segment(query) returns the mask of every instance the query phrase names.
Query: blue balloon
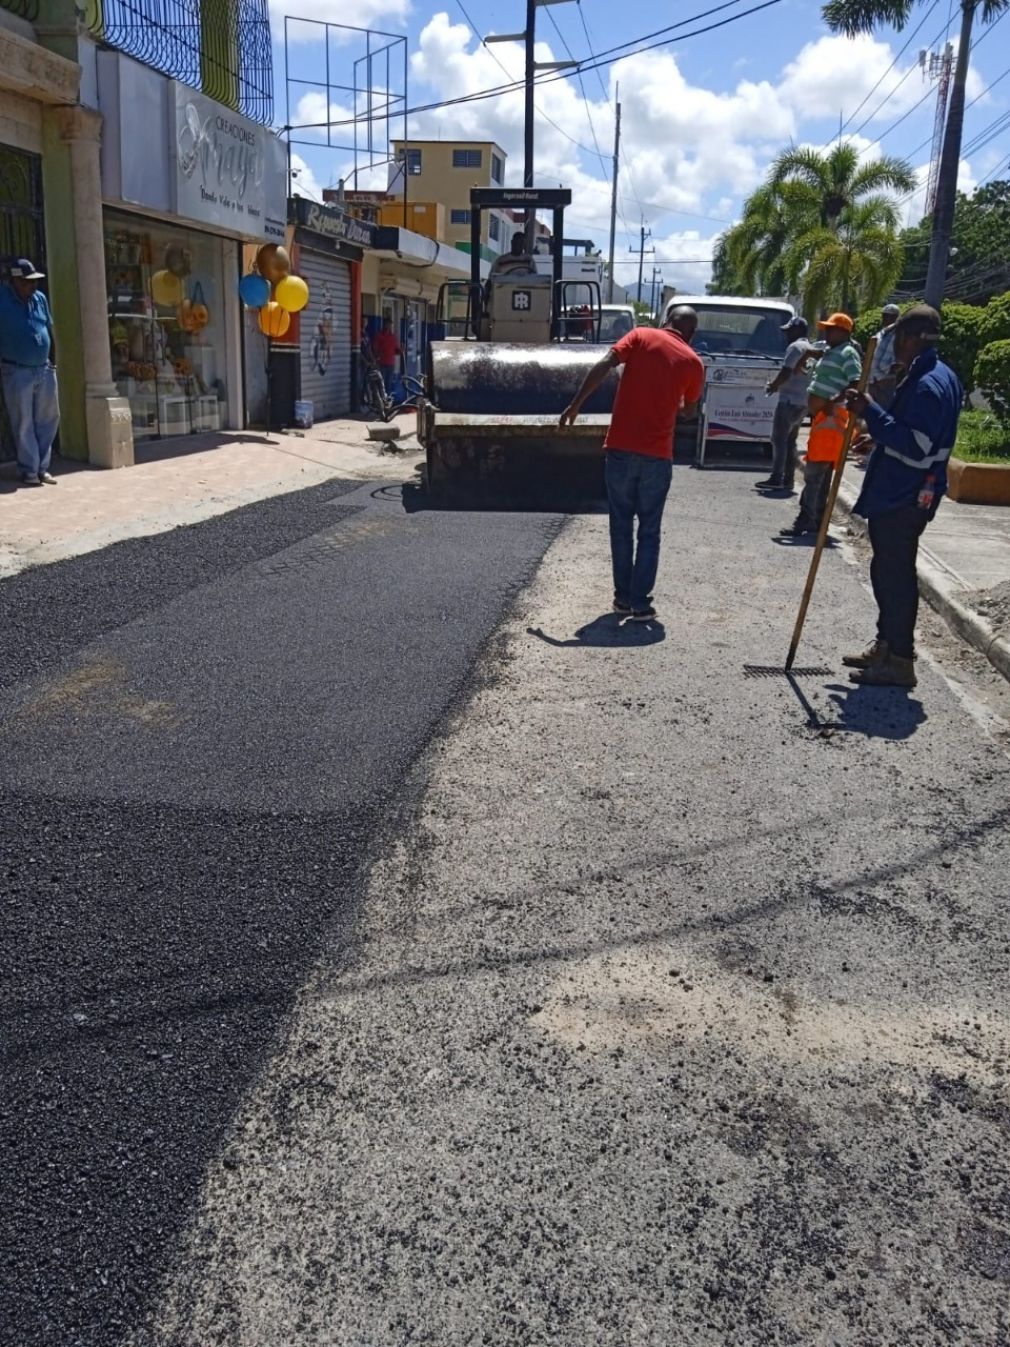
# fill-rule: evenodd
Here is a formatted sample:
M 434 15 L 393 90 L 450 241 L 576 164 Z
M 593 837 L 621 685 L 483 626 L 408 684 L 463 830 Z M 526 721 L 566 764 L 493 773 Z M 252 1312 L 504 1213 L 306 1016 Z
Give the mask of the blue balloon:
M 244 304 L 253 309 L 259 309 L 266 305 L 270 297 L 270 284 L 265 278 L 257 274 L 248 274 L 242 278 L 239 284 L 239 294 Z

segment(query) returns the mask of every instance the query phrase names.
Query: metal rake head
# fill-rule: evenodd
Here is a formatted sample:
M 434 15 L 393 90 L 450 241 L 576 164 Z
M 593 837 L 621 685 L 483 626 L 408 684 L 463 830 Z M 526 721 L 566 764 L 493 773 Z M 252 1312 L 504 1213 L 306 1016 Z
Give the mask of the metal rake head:
M 833 675 L 834 670 L 826 666 L 795 666 L 791 669 L 787 669 L 783 666 L 766 666 L 749 664 L 744 666 L 744 676 L 748 678 L 764 678 L 776 676 L 791 677 L 820 677 Z

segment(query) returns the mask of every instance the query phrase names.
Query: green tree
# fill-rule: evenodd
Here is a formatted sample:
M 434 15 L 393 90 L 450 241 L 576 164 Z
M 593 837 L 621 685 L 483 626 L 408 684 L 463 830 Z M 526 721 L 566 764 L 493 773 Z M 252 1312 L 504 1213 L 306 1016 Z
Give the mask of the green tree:
M 944 294 L 956 200 L 956 188 L 962 141 L 966 83 L 975 15 L 980 12 L 984 23 L 992 22 L 1010 8 L 1010 0 L 960 0 L 961 19 L 957 54 L 938 173 L 936 197 L 931 225 L 931 239 L 925 289 L 925 301 L 939 309 Z M 830 29 L 852 36 L 889 23 L 900 31 L 905 28 L 918 0 L 829 0 L 823 7 L 823 13 Z
M 1010 180 L 998 180 L 978 188 L 971 195 L 957 194 L 952 231 L 950 256 L 946 274 L 946 292 L 966 303 L 983 304 L 1010 287 Z M 905 249 L 905 266 L 897 288 L 905 294 L 922 293 L 926 276 L 932 228 L 932 216 L 928 215 L 919 223 L 903 232 L 902 239 Z
M 875 304 L 889 293 L 901 272 L 903 258 L 896 205 L 889 192 L 907 192 L 915 188 L 915 174 L 903 160 L 887 157 L 863 164 L 855 147 L 843 141 L 826 150 L 791 148 L 777 157 L 764 184 L 746 201 L 742 218 L 724 237 L 727 268 L 745 294 L 800 294 L 804 311 L 812 318 L 820 309 Z

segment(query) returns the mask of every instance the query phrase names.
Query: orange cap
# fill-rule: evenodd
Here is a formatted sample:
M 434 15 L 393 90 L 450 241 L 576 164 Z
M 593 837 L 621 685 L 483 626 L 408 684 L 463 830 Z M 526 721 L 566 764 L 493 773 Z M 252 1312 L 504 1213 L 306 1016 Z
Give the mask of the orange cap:
M 847 314 L 840 312 L 833 313 L 826 319 L 817 323 L 818 327 L 822 329 L 832 327 L 838 327 L 849 333 L 853 332 L 854 324 L 854 320 Z

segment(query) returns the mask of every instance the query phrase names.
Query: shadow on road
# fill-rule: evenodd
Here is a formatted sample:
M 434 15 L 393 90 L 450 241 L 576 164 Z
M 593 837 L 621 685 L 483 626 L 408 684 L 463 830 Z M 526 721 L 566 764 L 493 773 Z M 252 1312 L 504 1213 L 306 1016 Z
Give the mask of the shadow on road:
M 811 704 L 794 675 L 787 675 L 790 685 L 806 714 L 808 727 L 828 735 L 845 732 L 898 741 L 909 739 L 928 718 L 922 703 L 902 688 L 875 687 L 838 683 L 826 685 L 831 703 L 838 713 L 836 719 L 823 719 Z
M 633 622 L 617 613 L 607 612 L 581 627 L 569 639 L 551 636 L 538 627 L 527 627 L 527 633 L 553 647 L 562 648 L 596 647 L 611 648 L 623 647 L 632 648 L 657 644 L 665 639 L 666 633 L 663 624 L 657 620 L 646 622 Z

